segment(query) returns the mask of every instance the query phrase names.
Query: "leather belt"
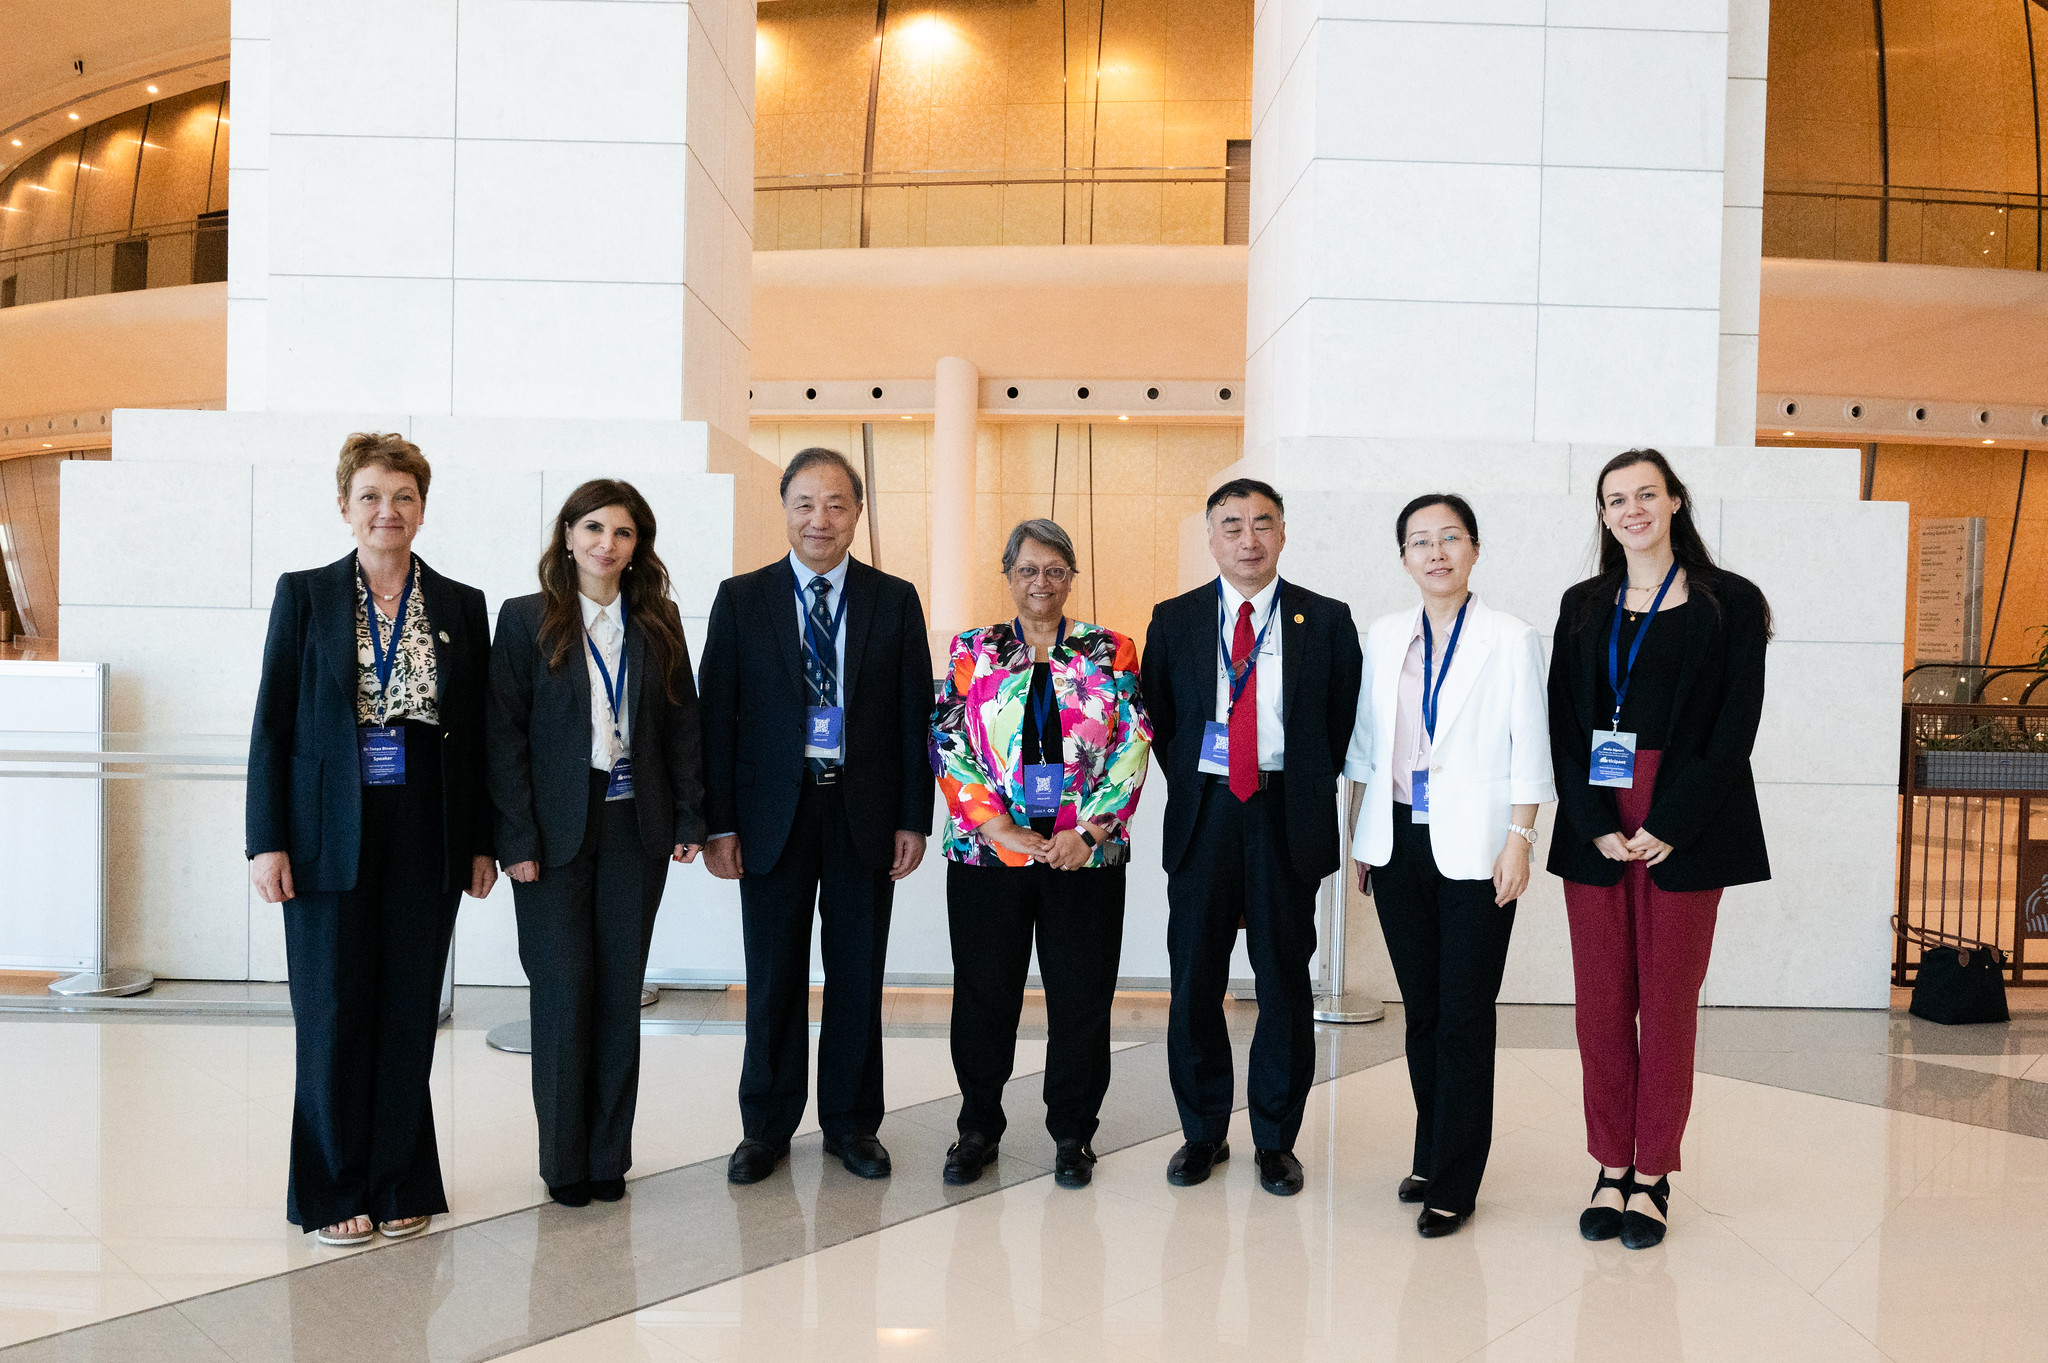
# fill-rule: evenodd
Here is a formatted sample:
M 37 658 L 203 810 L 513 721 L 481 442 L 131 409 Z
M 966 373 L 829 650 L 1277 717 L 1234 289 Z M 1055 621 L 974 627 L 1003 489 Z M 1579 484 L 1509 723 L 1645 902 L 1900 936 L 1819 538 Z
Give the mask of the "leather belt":
M 821 787 L 837 785 L 841 782 L 843 770 L 841 767 L 830 767 L 816 772 L 806 767 L 804 775 L 804 783 Z
M 1258 789 L 1263 790 L 1275 788 L 1281 784 L 1285 772 L 1276 770 L 1271 771 L 1262 769 L 1258 773 Z M 1227 787 L 1229 783 L 1229 776 L 1212 773 L 1203 773 L 1209 782 Z

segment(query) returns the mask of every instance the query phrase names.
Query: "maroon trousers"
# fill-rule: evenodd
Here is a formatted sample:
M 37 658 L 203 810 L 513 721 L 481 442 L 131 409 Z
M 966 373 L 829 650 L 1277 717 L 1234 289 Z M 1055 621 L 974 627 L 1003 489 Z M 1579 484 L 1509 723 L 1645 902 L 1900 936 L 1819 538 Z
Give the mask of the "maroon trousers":
M 1677 1170 L 1692 1097 L 1699 992 L 1707 971 L 1721 890 L 1676 893 L 1657 889 L 1644 862 L 1625 862 L 1622 880 L 1611 888 L 1564 882 L 1576 987 L 1576 1027 L 1583 1072 L 1583 1091 L 1589 1153 L 1605 1167 L 1633 1166 L 1656 1176 Z M 1615 791 L 1625 837 L 1638 830 L 1649 809 L 1660 753 L 1637 752 L 1633 788 Z

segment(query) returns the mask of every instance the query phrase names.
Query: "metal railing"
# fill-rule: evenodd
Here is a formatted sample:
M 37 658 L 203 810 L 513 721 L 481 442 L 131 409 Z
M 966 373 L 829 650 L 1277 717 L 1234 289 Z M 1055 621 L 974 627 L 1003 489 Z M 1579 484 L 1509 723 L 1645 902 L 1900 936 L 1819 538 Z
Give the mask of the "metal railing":
M 1770 181 L 1764 189 L 1763 254 L 1778 257 L 1929 264 L 2031 270 L 2043 269 L 2043 196 L 2026 193 L 1829 182 Z
M 0 251 L 0 307 L 176 285 L 225 281 L 227 273 L 228 213 L 221 211 L 192 220 L 70 238 Z

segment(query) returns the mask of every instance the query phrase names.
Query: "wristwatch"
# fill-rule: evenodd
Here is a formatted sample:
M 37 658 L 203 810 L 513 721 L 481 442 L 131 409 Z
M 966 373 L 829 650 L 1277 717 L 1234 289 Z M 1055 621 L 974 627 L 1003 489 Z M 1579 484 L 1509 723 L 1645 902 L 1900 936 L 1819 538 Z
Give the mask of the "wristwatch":
M 1532 827 L 1524 827 L 1510 824 L 1509 831 L 1524 838 L 1533 847 L 1539 839 L 1536 829 Z
M 1081 839 L 1091 850 L 1099 846 L 1099 841 L 1086 825 L 1078 826 L 1076 830 Z

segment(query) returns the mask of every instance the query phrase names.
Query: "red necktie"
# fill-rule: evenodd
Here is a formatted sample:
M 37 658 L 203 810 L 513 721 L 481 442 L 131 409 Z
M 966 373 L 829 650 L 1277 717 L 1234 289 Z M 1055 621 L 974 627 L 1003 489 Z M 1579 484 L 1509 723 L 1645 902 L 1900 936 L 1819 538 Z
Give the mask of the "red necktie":
M 1251 621 L 1253 606 L 1248 600 L 1239 606 L 1232 648 L 1232 672 L 1244 678 L 1243 688 L 1229 712 L 1229 790 L 1241 801 L 1247 801 L 1258 789 L 1258 765 L 1257 679 L 1253 654 L 1255 639 Z

